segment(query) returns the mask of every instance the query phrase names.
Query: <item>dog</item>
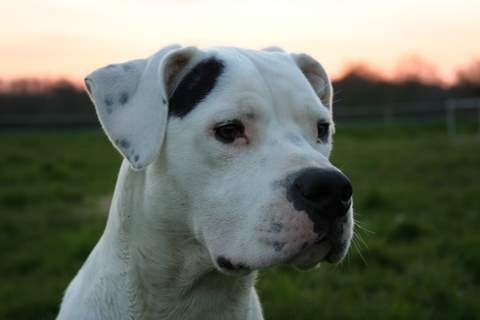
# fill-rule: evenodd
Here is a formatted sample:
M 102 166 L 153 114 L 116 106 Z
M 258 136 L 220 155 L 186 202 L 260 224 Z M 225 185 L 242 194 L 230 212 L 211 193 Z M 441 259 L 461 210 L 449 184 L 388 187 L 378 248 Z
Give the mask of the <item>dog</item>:
M 119 172 L 106 226 L 103 234 L 81 269 L 66 290 L 57 319 L 263 319 L 261 306 L 254 287 L 257 269 L 288 263 L 300 269 L 313 268 L 321 262 L 337 263 L 347 254 L 353 232 L 352 186 L 348 178 L 329 161 L 334 130 L 332 114 L 332 85 L 323 67 L 310 55 L 288 53 L 278 48 L 251 50 L 229 47 L 203 49 L 175 46 L 162 49 L 148 58 L 110 65 L 96 70 L 85 78 L 85 84 L 103 129 L 111 142 L 124 158 Z

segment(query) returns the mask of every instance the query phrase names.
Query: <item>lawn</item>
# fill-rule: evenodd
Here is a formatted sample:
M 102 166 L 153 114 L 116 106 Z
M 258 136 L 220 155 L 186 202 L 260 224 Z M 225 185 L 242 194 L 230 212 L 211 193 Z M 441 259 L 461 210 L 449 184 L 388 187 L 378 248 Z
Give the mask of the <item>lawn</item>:
M 466 127 L 460 140 L 452 141 L 446 135 L 444 127 L 440 124 L 387 126 L 338 127 L 332 160 L 353 180 L 356 216 L 364 229 L 357 229 L 359 236 L 346 261 L 337 266 L 323 265 L 313 271 L 301 272 L 288 268 L 278 268 L 262 271 L 257 285 L 267 319 L 477 319 L 480 311 L 480 138 L 472 133 L 474 127 Z M 51 319 L 55 317 L 64 290 L 83 262 L 101 234 L 106 220 L 106 212 L 120 162 L 120 158 L 100 131 L 75 131 L 43 132 L 0 132 L 0 319 Z

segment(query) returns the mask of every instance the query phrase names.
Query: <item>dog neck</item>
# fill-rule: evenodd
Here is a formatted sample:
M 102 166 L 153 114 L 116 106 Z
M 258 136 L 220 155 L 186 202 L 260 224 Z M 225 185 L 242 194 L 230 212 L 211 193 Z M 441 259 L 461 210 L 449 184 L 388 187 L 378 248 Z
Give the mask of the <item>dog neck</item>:
M 163 186 L 170 184 L 148 177 L 153 173 L 148 171 L 132 171 L 124 161 L 120 171 L 110 211 L 106 229 L 98 247 L 109 251 L 105 256 L 116 261 L 103 262 L 107 265 L 120 264 L 117 275 L 126 288 L 126 292 L 105 292 L 122 295 L 119 300 L 126 300 L 126 312 L 135 318 L 152 319 L 258 319 L 260 312 L 258 301 L 254 288 L 255 272 L 243 275 L 233 276 L 223 274 L 215 269 L 205 248 L 195 240 L 185 223 L 185 214 L 180 206 L 158 200 L 158 195 L 169 191 Z M 116 297 L 104 297 L 109 300 Z

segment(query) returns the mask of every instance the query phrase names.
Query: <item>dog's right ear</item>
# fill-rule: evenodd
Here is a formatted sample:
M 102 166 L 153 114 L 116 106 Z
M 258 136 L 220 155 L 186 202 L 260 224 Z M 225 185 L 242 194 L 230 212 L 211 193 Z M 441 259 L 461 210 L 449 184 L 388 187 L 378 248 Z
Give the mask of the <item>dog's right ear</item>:
M 85 78 L 85 84 L 89 95 L 95 106 L 96 112 L 103 128 L 111 142 L 128 161 L 133 169 L 143 169 L 154 160 L 162 147 L 167 125 L 169 96 L 177 81 L 177 77 L 199 51 L 195 48 L 181 48 L 177 46 L 170 46 L 159 51 L 148 59 L 135 60 L 124 63 L 107 66 L 96 70 Z
M 332 113 L 333 95 L 333 90 L 332 86 L 331 81 L 322 65 L 316 60 L 307 54 L 302 53 L 300 54 L 291 54 L 295 62 L 302 72 L 312 87 L 324 106 L 328 108 Z

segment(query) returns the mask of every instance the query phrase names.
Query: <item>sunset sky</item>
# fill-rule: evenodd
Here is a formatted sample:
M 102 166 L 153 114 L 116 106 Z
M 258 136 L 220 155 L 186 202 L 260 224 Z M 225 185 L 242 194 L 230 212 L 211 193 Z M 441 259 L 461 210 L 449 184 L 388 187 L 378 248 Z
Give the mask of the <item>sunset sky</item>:
M 402 68 L 402 63 L 408 56 L 418 56 L 436 66 L 440 77 L 448 81 L 453 79 L 455 70 L 468 64 L 475 59 L 480 59 L 480 0 L 405 0 L 401 1 L 379 0 L 349 0 L 323 1 L 317 0 L 277 1 L 163 0 L 15 0 L 0 3 L 0 20 L 2 24 L 0 31 L 0 80 L 24 77 L 38 77 L 54 79 L 62 77 L 78 81 L 95 68 L 107 64 L 147 56 L 166 45 L 174 43 L 199 46 L 230 45 L 252 48 L 259 48 L 275 45 L 293 52 L 306 52 L 318 59 L 333 76 L 340 75 L 346 64 L 363 60 L 386 75 L 391 75 Z

